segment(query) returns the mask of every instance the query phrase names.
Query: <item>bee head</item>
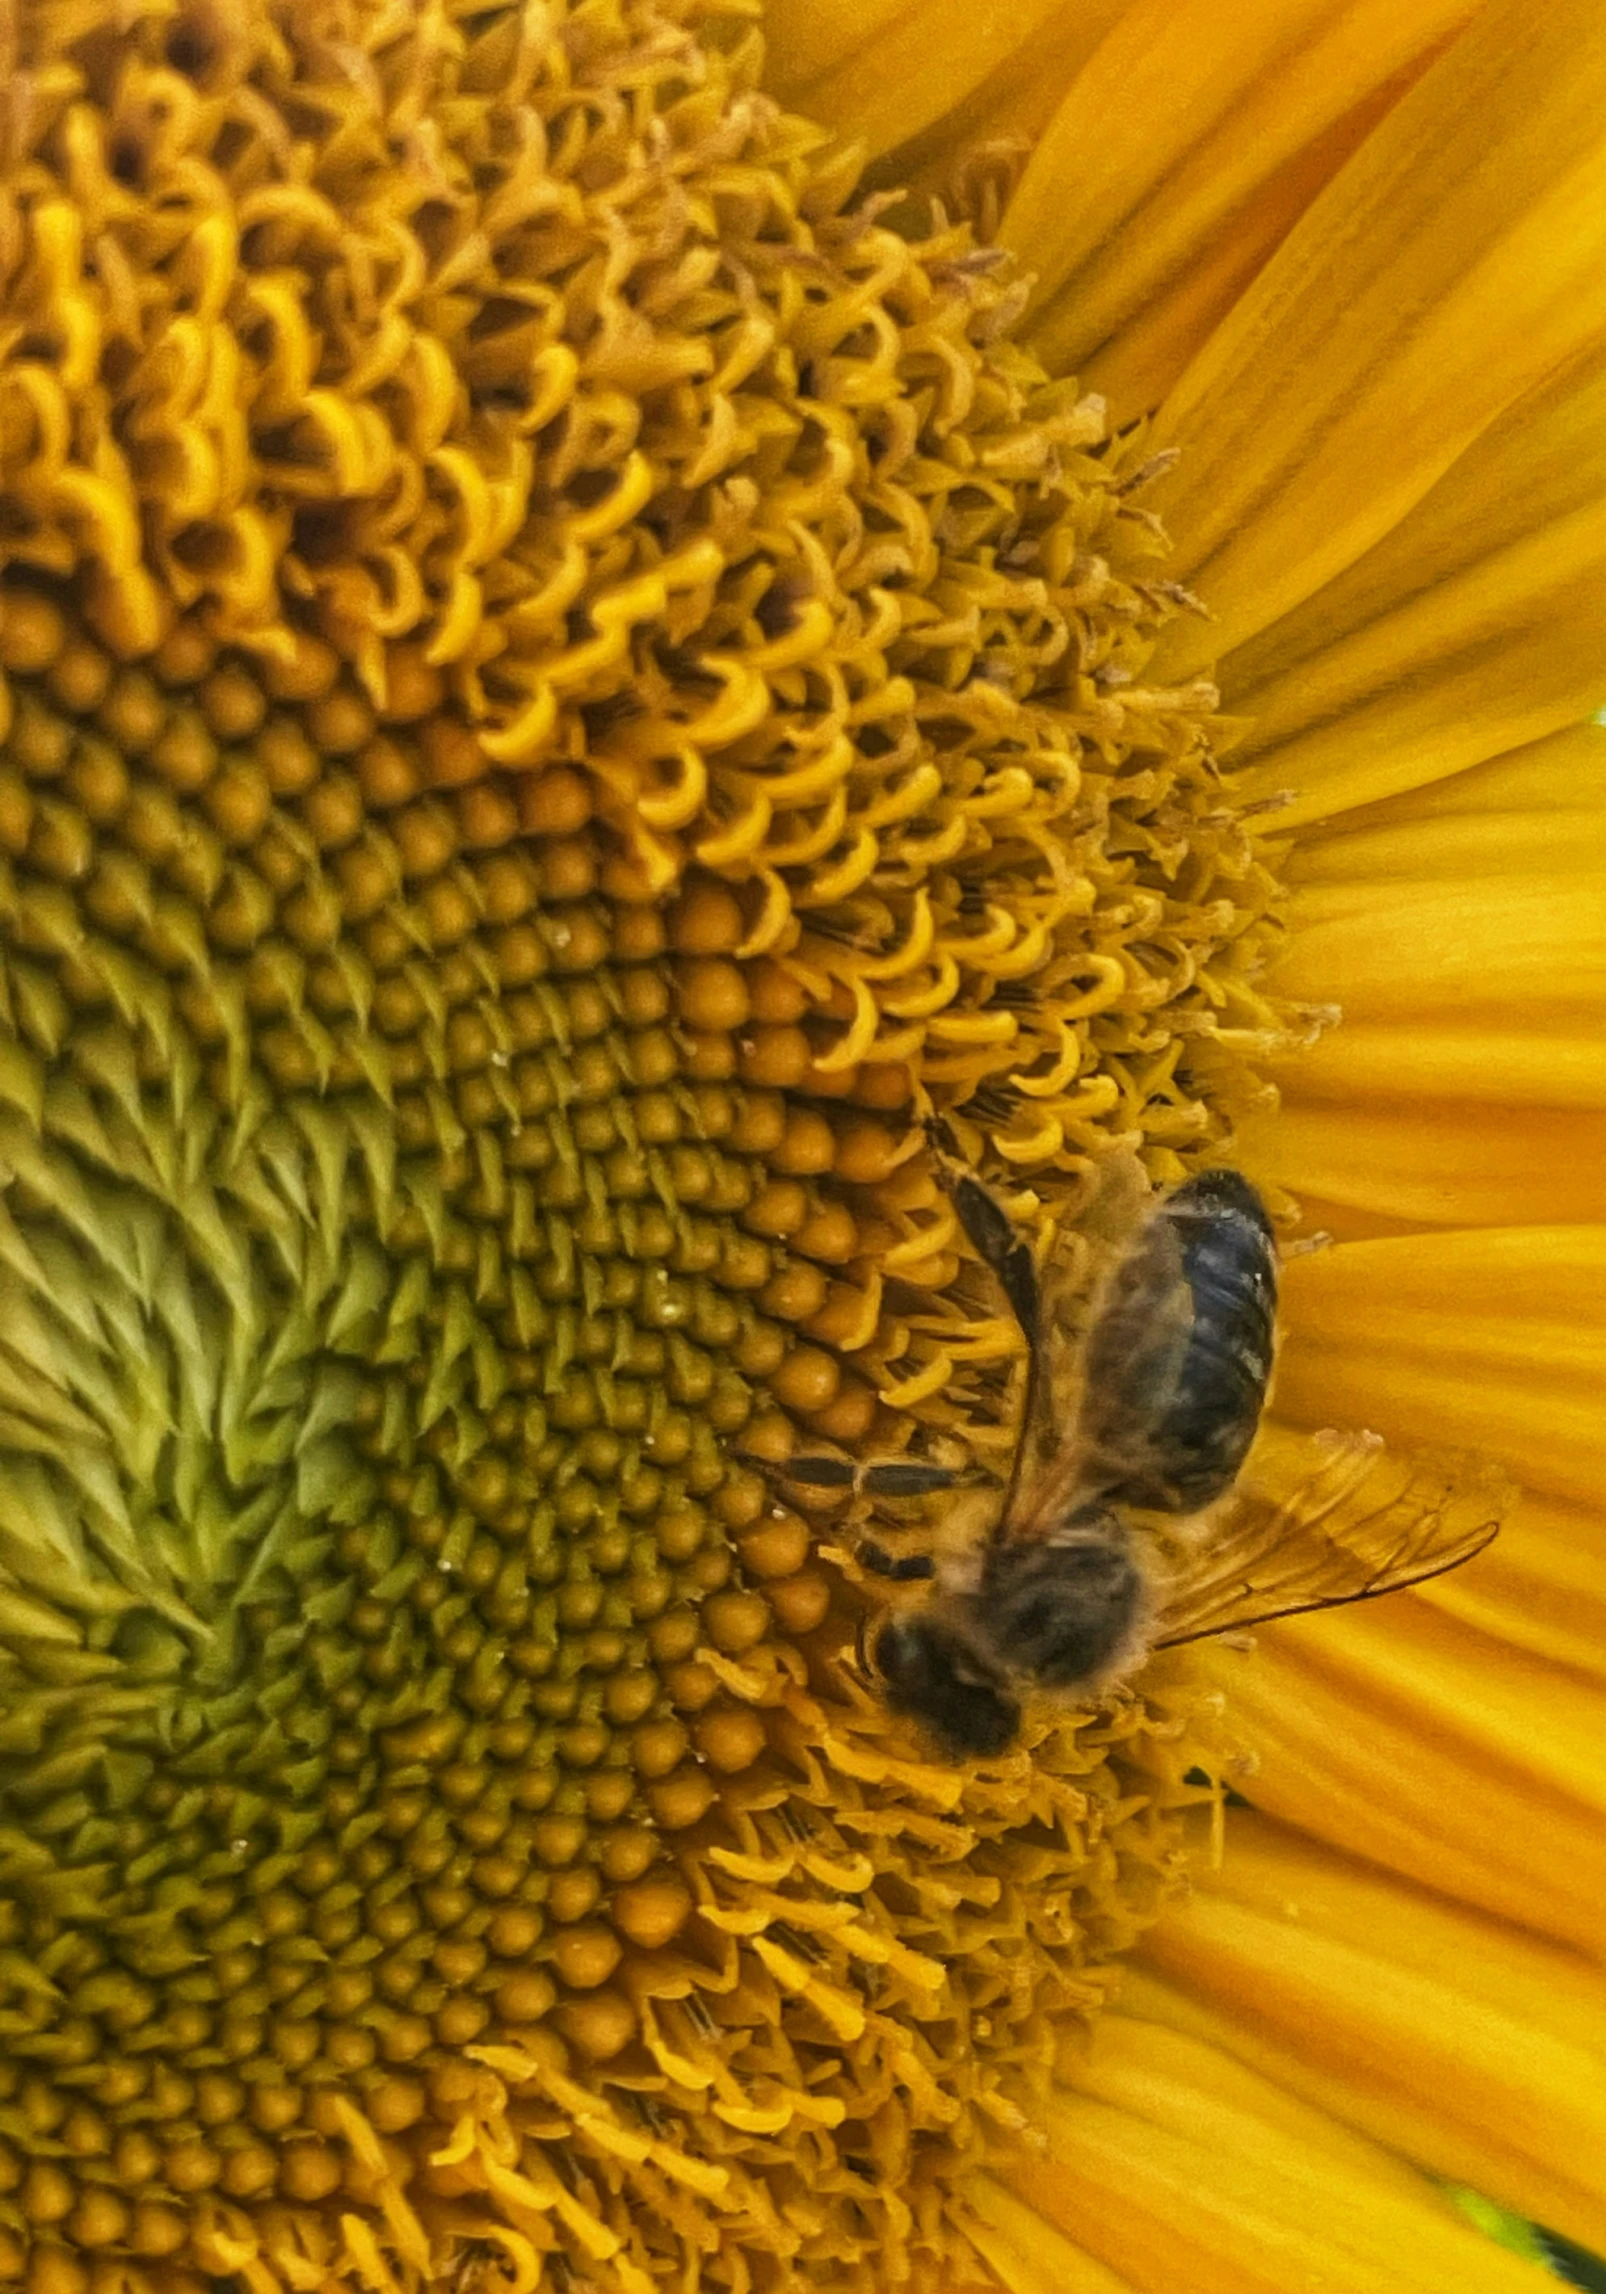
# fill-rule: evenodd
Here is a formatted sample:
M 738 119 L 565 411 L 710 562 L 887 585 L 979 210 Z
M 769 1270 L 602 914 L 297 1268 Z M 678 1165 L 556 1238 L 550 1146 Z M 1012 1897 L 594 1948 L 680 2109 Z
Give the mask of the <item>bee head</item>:
M 1009 1748 L 1020 1730 L 1020 1704 L 978 1640 L 959 1625 L 929 1612 L 887 1619 L 876 1635 L 870 1652 L 890 1709 L 924 1724 L 954 1757 L 977 1758 L 996 1756 Z
M 1084 1686 L 1134 1651 L 1148 1604 L 1146 1588 L 1125 1535 L 1113 1516 L 1098 1511 L 1069 1528 L 1060 1541 L 998 1546 L 988 1555 L 977 1599 L 993 1643 L 1008 1654 L 1010 1665 L 1045 1688 L 1066 1691 Z

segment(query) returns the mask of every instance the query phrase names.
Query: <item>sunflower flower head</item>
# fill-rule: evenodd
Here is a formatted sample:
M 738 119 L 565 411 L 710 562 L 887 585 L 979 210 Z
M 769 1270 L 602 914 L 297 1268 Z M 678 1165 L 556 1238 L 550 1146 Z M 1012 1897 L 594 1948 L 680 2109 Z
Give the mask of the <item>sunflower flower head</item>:
M 1198 1716 L 1158 1690 L 977 1771 L 935 1765 L 852 1666 L 863 1581 L 749 1463 L 793 1442 L 998 1449 L 1012 1331 L 964 1253 L 920 1128 L 935 1105 L 1038 1228 L 1070 1216 L 1101 1139 L 1135 1138 L 1162 1182 L 1222 1145 L 1274 1022 L 1254 986 L 1275 889 L 1221 791 L 1209 685 L 1146 682 L 1156 632 L 1190 607 L 1140 495 L 1146 449 L 1009 339 L 1022 299 L 1009 267 L 942 211 L 894 230 L 837 149 L 757 92 L 758 40 L 742 12 L 673 0 L 520 8 L 34 2 L 0 94 L 0 908 L 6 1024 L 0 1056 L 0 2266 L 41 2294 L 134 2294 L 231 2274 L 257 2294 L 361 2287 L 952 2282 L 955 2171 L 1031 2128 L 1051 2017 L 1089 2011 L 1172 1882 Z

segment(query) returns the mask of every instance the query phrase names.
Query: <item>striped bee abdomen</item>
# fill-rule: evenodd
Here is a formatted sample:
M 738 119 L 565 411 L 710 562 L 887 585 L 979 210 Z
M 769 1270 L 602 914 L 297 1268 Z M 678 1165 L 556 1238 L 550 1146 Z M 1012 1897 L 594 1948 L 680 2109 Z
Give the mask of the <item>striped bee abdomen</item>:
M 1223 1495 L 1233 1482 L 1253 1441 L 1272 1369 L 1277 1296 L 1276 1247 L 1269 1219 L 1257 1191 L 1239 1173 L 1213 1169 L 1186 1183 L 1162 1203 L 1121 1274 L 1088 1344 L 1087 1387 L 1095 1412 L 1094 1444 L 1109 1468 L 1103 1493 L 1114 1502 L 1179 1514 L 1199 1511 Z M 1167 1327 L 1153 1312 L 1161 1267 L 1177 1293 L 1179 1252 L 1183 1312 Z M 1148 1335 L 1135 1346 L 1131 1341 L 1148 1316 Z

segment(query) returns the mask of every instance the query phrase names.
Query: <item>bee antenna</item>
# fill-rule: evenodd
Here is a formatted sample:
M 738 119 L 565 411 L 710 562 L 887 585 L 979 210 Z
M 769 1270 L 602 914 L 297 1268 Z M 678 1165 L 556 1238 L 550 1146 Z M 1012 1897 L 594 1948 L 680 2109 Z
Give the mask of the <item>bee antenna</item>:
M 866 1687 L 874 1688 L 879 1677 L 869 1646 L 869 1631 L 872 1620 L 862 1614 L 857 1621 L 855 1632 L 855 1668 Z

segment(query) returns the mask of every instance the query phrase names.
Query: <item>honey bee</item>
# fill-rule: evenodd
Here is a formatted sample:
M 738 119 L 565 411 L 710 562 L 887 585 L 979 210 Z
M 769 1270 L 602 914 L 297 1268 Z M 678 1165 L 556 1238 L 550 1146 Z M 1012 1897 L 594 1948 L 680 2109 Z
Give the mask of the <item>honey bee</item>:
M 885 1614 L 867 1638 L 867 1657 L 890 1708 L 922 1725 L 951 1757 L 996 1757 L 1016 1741 L 1028 1692 L 1081 1701 L 1123 1680 L 1154 1650 L 1396 1590 L 1465 1563 L 1494 1537 L 1508 1494 L 1499 1479 L 1468 1458 L 1391 1458 L 1373 1434 L 1276 1435 L 1268 1446 L 1299 1447 L 1293 1494 L 1275 1497 L 1242 1470 L 1257 1435 L 1274 1359 L 1278 1251 L 1264 1204 L 1246 1178 L 1210 1169 L 1156 1201 L 1133 1160 L 1112 1162 L 1087 1231 L 1062 1236 L 1041 1279 L 1030 1247 L 980 1179 L 940 1158 L 961 1224 L 1002 1289 L 1027 1343 L 1026 1397 L 1003 1494 L 936 1462 L 794 1455 L 780 1471 L 798 1485 L 898 1498 L 953 1488 L 950 1556 L 891 1556 L 873 1543 L 859 1547 L 864 1565 L 891 1580 L 935 1579 L 921 1605 Z

